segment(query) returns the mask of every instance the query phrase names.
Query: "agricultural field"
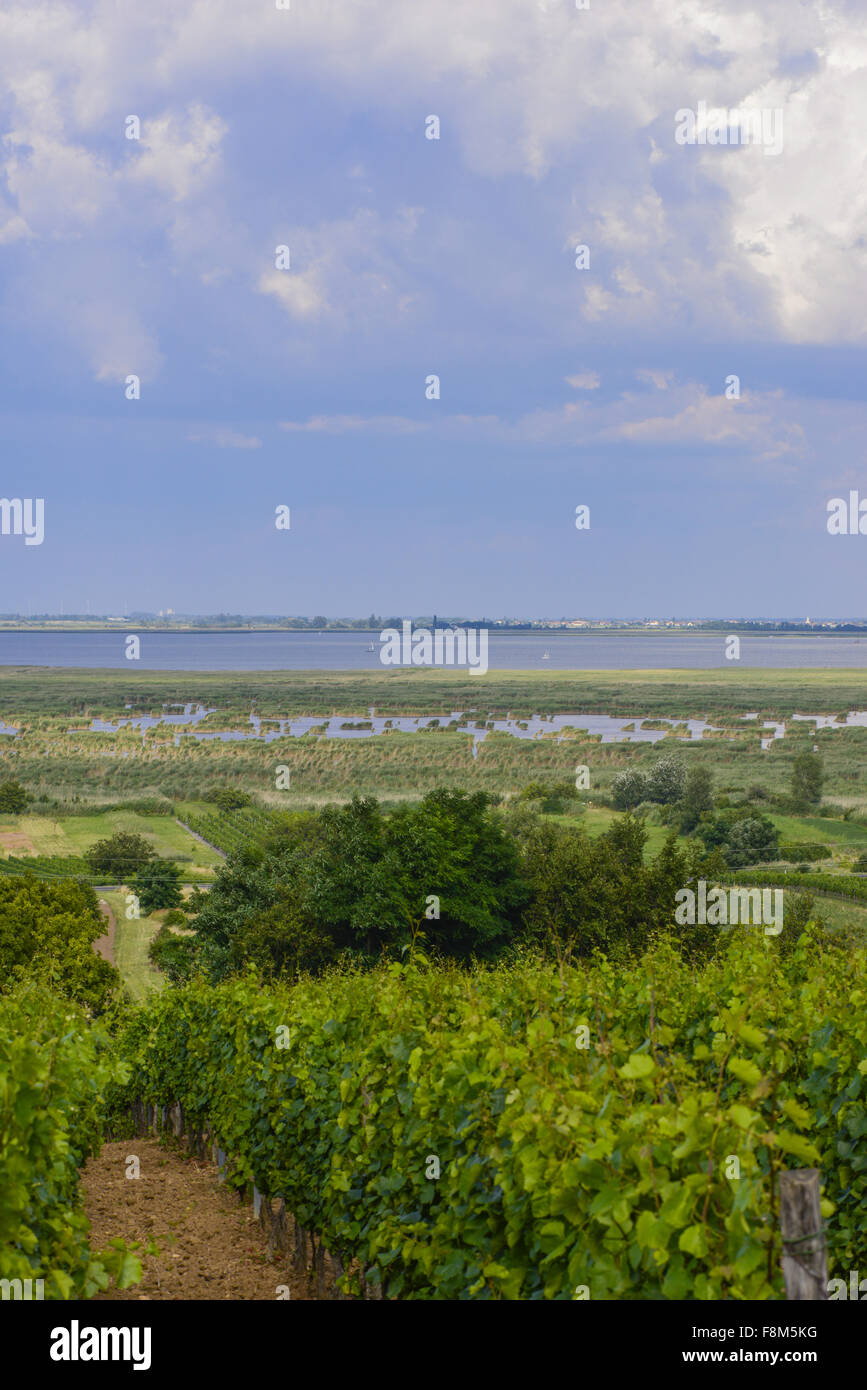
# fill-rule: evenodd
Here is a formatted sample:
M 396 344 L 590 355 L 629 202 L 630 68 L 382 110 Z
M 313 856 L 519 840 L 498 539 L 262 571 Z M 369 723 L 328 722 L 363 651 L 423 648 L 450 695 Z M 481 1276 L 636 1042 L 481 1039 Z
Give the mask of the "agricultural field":
M 0 813 L 0 851 L 4 858 L 9 856 L 24 857 L 29 855 L 80 858 L 93 844 L 118 832 L 138 832 L 148 841 L 159 856 L 180 863 L 189 877 L 209 879 L 221 861 L 221 856 L 197 840 L 171 816 L 149 816 L 130 811 L 112 811 L 107 813 L 50 816 L 35 814 L 15 816 Z

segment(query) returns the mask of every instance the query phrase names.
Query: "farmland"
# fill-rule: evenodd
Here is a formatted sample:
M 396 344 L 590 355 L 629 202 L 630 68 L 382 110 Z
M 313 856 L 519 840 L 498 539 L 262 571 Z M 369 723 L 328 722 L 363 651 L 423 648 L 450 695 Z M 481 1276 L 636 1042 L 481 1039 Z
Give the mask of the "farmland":
M 343 1293 L 356 1297 L 372 1278 L 393 1298 L 568 1299 L 579 1286 L 595 1299 L 781 1299 L 775 1180 L 780 1165 L 821 1167 L 832 1271 L 863 1258 L 864 1175 L 845 1160 L 864 1120 L 856 1095 L 867 928 L 867 880 L 857 868 L 867 849 L 867 729 L 843 720 L 867 705 L 861 673 L 716 672 L 508 673 L 468 681 L 444 673 L 238 675 L 63 673 L 12 672 L 3 689 L 0 780 L 22 784 L 27 806 L 0 814 L 0 868 L 12 911 L 36 934 L 44 902 L 74 891 L 82 937 L 97 932 L 83 877 L 114 916 L 113 963 L 69 978 L 96 1020 L 76 1016 L 76 1049 L 108 1058 L 87 1100 L 90 1143 L 101 1126 L 122 1127 L 136 1106 L 182 1103 L 194 1136 L 208 1123 L 229 1155 L 229 1186 L 286 1192 L 298 1219 L 339 1255 Z M 783 886 L 789 935 L 673 928 L 674 892 L 704 872 L 737 886 Z M 88 873 L 88 852 L 118 836 L 140 837 L 148 853 L 181 869 L 183 915 L 131 910 L 131 884 Z M 63 1195 L 52 1228 L 66 1231 L 53 1297 L 115 1277 L 133 1281 L 137 1258 L 106 1253 L 83 1264 L 81 1211 Z M 768 852 L 730 865 L 682 818 L 692 771 L 709 773 L 713 841 L 746 823 L 770 835 Z M 33 1055 L 61 1003 L 31 987 L 18 965 L 7 1009 Z M 632 816 L 617 798 L 624 773 L 646 784 L 667 764 L 679 766 L 680 792 L 643 800 Z M 804 757 L 822 765 L 822 797 L 800 807 L 792 798 L 794 772 Z M 269 1041 L 285 1018 L 294 1030 L 290 1102 Z M 366 1097 L 387 1067 L 403 1088 L 373 1120 Z M 442 1165 L 438 1183 L 417 1172 L 417 1133 Z M 619 718 L 612 738 L 579 726 L 593 714 Z M 744 1163 L 738 1196 L 720 1165 L 732 1153 Z M 56 1110 L 57 1124 L 84 1082 L 71 1074 Z M 586 1026 L 600 1035 L 576 1060 L 574 1033 Z M 849 1000 L 828 1043 L 828 1015 L 848 991 Z M 20 1268 L 19 1253 L 0 1247 L 0 1271 Z M 382 721 L 419 720 L 412 733 Z M 831 717 L 828 729 L 794 715 Z M 688 738 L 690 720 L 714 725 Z M 308 720 L 291 734 L 280 720 Z

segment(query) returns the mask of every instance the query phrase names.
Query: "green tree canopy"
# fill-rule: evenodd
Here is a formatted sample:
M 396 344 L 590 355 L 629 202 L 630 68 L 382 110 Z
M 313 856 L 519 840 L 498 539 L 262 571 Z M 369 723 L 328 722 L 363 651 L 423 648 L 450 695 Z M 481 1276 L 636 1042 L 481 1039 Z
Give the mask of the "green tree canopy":
M 0 785 L 0 812 L 15 814 L 20 814 L 24 812 L 27 802 L 27 794 L 25 788 L 19 783 L 13 780 L 5 780 Z
M 138 871 L 130 886 L 138 897 L 141 909 L 147 914 L 155 910 L 166 908 L 174 908 L 180 905 L 182 898 L 179 884 L 181 869 L 177 864 L 165 859 L 156 859 L 144 864 Z
M 126 882 L 145 864 L 156 857 L 156 852 L 141 834 L 129 832 L 119 832 L 108 838 L 97 842 L 86 851 L 84 856 L 93 873 L 105 878 L 108 882 Z
M 50 883 L 28 874 L 23 876 L 0 876 L 0 993 L 25 976 L 37 976 L 50 982 L 55 991 L 96 1011 L 105 1007 L 119 982 L 119 977 L 114 967 L 95 953 L 92 943 L 106 931 L 96 895 L 86 884 L 72 880 Z
M 810 752 L 803 752 L 794 758 L 791 786 L 792 800 L 801 805 L 816 805 L 821 801 L 823 780 L 823 763 L 820 755 Z

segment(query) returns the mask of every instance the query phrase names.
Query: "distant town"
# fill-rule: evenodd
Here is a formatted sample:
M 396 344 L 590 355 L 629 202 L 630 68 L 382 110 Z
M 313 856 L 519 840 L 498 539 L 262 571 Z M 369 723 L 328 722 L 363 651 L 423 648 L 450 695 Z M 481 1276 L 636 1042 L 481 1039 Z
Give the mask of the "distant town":
M 680 631 L 802 635 L 842 634 L 867 635 L 867 619 L 793 618 L 644 618 L 638 619 L 562 617 L 527 618 L 429 614 L 380 616 L 373 614 L 366 618 L 227 614 L 196 615 L 179 613 L 169 608 L 157 612 L 133 611 L 121 615 L 71 614 L 0 614 L 0 631 L 71 631 L 128 628 L 170 631 L 379 631 L 410 621 L 415 627 L 468 627 L 507 631 L 606 630 L 629 631 Z

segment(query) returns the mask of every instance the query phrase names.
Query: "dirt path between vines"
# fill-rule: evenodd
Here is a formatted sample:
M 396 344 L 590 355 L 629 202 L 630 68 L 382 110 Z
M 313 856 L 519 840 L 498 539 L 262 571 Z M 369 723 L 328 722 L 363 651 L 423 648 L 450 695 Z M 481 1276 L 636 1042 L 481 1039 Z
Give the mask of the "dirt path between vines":
M 107 932 L 96 939 L 92 942 L 94 951 L 109 963 L 115 965 L 114 947 L 115 943 L 116 922 L 114 914 L 110 906 L 107 902 L 100 900 L 99 905 L 99 910 L 107 920 Z
M 152 1237 L 159 1248 L 159 1256 L 141 1255 L 144 1274 L 140 1284 L 124 1290 L 111 1289 L 95 1296 L 101 1301 L 184 1300 L 277 1300 L 279 1286 L 289 1287 L 291 1300 L 314 1301 L 315 1295 L 305 1279 L 290 1271 L 288 1255 L 280 1265 L 268 1259 L 267 1241 L 250 1205 L 241 1204 L 236 1196 L 218 1182 L 218 1169 L 211 1163 L 165 1148 L 154 1139 L 140 1137 L 104 1144 L 98 1157 L 91 1157 L 81 1175 L 86 1211 L 91 1223 L 91 1248 L 98 1251 L 116 1236 L 145 1245 Z M 126 1177 L 130 1156 L 138 1158 L 140 1177 Z

